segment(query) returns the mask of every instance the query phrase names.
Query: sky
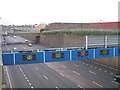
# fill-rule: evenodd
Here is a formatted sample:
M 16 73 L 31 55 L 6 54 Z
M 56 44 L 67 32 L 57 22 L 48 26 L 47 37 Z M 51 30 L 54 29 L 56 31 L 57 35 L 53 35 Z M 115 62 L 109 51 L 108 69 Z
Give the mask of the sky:
M 114 22 L 118 21 L 118 3 L 120 0 L 0 0 L 0 24 L 10 24 L 19 25 L 30 24 L 34 24 L 47 23 L 45 24 L 56 22 L 64 22 L 79 23 L 83 23 L 102 22 Z

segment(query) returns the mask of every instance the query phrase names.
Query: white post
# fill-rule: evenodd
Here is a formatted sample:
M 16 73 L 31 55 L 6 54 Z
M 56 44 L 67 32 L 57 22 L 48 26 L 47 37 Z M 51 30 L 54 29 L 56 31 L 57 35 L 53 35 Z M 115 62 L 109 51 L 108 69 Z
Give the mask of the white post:
M 95 60 L 95 49 L 93 49 L 93 57 Z
M 15 59 L 15 53 L 13 53 L 13 54 L 14 66 L 16 64 Z
M 72 50 L 70 50 L 70 62 L 72 59 Z
M 115 48 L 112 49 L 114 49 L 113 52 L 113 56 L 115 56 Z
M 44 61 L 45 64 L 45 51 L 43 51 Z
M 86 39 L 85 48 L 88 49 L 88 36 L 86 36 Z
M 107 34 L 105 37 L 105 48 L 107 48 Z

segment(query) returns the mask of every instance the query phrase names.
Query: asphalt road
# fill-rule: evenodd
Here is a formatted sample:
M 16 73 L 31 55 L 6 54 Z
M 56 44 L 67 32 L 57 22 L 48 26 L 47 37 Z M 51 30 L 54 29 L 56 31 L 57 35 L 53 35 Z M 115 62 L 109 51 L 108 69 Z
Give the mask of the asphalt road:
M 89 88 L 118 88 L 119 86 L 117 83 L 113 82 L 113 77 L 117 72 L 117 70 L 95 63 L 89 60 L 85 61 L 79 61 L 75 60 L 77 61 L 61 62 L 43 63 L 37 64 L 21 65 L 9 66 L 5 66 L 6 82 L 7 82 L 6 87 L 9 88 L 55 88 L 58 90 L 61 88 L 80 88 L 84 89 Z M 25 44 L 21 44 L 7 45 L 2 46 L 2 49 L 3 51 L 8 50 L 12 50 L 15 46 L 18 50 L 21 49 L 27 49 L 29 46 L 24 43 Z M 32 47 L 33 49 L 44 48 L 43 46 L 37 45 L 33 45 Z M 11 39 L 9 39 L 9 42 L 13 42 L 16 40 L 14 40 L 15 38 Z M 8 41 L 8 39 L 5 40 Z M 25 40 L 24 38 L 23 41 Z

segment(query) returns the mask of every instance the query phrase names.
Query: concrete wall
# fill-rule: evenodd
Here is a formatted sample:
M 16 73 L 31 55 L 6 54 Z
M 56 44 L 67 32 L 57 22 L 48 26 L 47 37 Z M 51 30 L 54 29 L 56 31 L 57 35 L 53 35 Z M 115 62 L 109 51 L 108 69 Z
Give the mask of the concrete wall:
M 120 63 L 119 59 L 120 57 L 111 57 L 109 58 L 104 58 L 96 59 L 92 59 L 92 61 L 105 65 L 115 68 L 119 68 L 120 70 L 120 65 L 119 67 Z
M 59 33 L 61 34 L 57 34 L 53 35 L 55 34 L 51 34 L 45 35 L 41 34 L 40 39 L 40 44 L 44 45 L 48 47 L 52 47 L 56 48 L 59 47 L 57 48 L 62 47 L 78 47 L 85 46 L 85 36 L 74 35 L 70 34 L 63 34 Z

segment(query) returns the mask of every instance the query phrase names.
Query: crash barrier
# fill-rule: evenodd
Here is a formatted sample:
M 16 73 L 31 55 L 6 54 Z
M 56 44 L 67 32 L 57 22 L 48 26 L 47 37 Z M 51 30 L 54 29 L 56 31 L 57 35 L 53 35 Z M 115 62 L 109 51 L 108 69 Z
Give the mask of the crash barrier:
M 85 49 L 69 50 L 71 49 L 65 50 L 61 50 L 63 49 L 57 50 L 58 49 L 54 50 L 47 50 L 35 52 L 33 51 L 25 51 L 24 53 L 24 51 L 9 53 L 3 53 L 2 56 L 3 65 L 12 65 L 27 64 L 39 63 L 52 62 L 70 61 L 71 60 L 87 60 L 99 58 L 103 58 L 114 57 L 120 56 L 120 49 L 118 48 L 97 48 L 95 49 Z

